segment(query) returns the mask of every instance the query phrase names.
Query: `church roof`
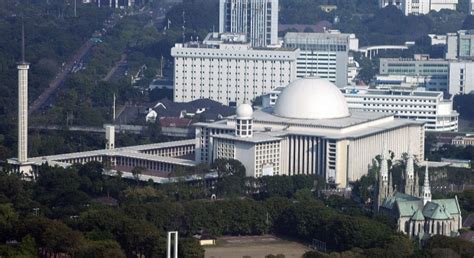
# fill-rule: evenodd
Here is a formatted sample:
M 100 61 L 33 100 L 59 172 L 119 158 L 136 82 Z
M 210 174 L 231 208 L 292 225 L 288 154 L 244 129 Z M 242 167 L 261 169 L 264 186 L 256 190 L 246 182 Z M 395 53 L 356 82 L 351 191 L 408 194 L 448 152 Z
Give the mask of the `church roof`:
M 424 203 L 420 200 L 397 200 L 396 202 L 396 206 L 398 210 L 401 217 L 412 217 L 418 210 L 422 209 Z
M 427 203 L 423 209 L 423 212 L 424 216 L 433 219 L 441 220 L 445 219 L 449 219 L 453 216 L 450 215 L 456 214 L 460 214 L 461 212 L 459 205 L 456 199 L 439 199 L 437 200 L 433 200 Z
M 425 219 L 425 218 L 422 213 L 420 209 L 417 209 L 417 210 L 413 216 L 412 215 L 411 220 L 416 221 L 424 221 Z
M 395 203 L 399 202 L 416 201 L 420 201 L 421 199 L 417 197 L 405 194 L 400 192 L 396 192 L 393 196 L 387 198 L 383 201 L 382 206 L 387 209 L 393 209 L 395 204 Z M 409 214 L 412 215 L 413 213 Z

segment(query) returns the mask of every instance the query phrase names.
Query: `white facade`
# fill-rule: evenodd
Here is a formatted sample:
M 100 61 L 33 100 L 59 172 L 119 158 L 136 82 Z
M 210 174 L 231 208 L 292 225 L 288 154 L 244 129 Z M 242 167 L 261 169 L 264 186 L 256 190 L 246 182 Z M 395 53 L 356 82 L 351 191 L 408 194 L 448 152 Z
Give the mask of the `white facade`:
M 29 64 L 25 62 L 22 62 L 17 65 L 18 71 L 18 133 L 18 162 L 23 163 L 27 162 L 28 158 L 28 152 L 27 154 L 28 146 L 28 76 Z
M 177 44 L 172 48 L 171 53 L 175 60 L 174 79 L 174 102 L 186 102 L 201 98 L 208 98 L 227 105 L 232 104 L 248 103 L 258 96 L 265 94 L 275 88 L 286 85 L 296 78 L 296 61 L 298 54 L 298 49 L 259 48 L 254 50 L 249 44 L 229 41 L 215 45 L 201 44 Z
M 388 113 L 394 113 L 396 118 L 411 119 L 425 122 L 425 131 L 458 131 L 458 118 L 459 114 L 453 109 L 453 104 L 452 100 L 443 100 L 443 92 L 409 91 L 360 89 L 356 87 L 349 87 L 343 90 L 344 95 L 348 103 L 349 108 L 375 112 Z
M 300 52 L 297 63 L 297 78 L 303 78 L 309 76 L 317 76 L 326 79 L 335 84 L 339 87 L 343 87 L 347 86 L 349 73 L 348 69 L 349 63 L 349 51 L 354 51 L 358 50 L 358 40 L 354 34 L 344 34 L 337 31 L 327 31 L 323 33 L 302 33 L 288 32 L 284 38 L 284 47 L 299 48 Z
M 431 11 L 440 11 L 441 9 L 445 9 L 456 10 L 457 5 L 459 0 L 379 0 L 379 7 L 383 8 L 389 5 L 394 5 L 399 9 L 406 15 L 422 15 L 427 14 Z
M 219 5 L 219 32 L 222 33 L 226 32 L 231 33 L 243 33 L 247 35 L 252 45 L 259 47 L 278 44 L 278 13 L 279 9 L 278 0 L 220 0 Z
M 453 109 L 453 104 L 452 100 L 443 100 L 443 92 L 421 91 L 372 89 L 357 87 L 347 87 L 341 90 L 350 109 L 355 109 L 365 111 L 392 114 L 397 118 L 404 119 L 410 119 L 425 122 L 425 131 L 458 131 L 458 118 L 459 114 Z M 280 94 L 283 88 L 278 88 L 268 94 L 264 95 L 262 101 L 264 108 L 273 107 L 277 102 Z M 326 110 L 334 110 L 330 104 L 321 104 L 327 106 Z M 315 99 L 314 102 L 322 102 Z
M 474 60 L 474 30 L 461 30 L 456 33 L 447 33 L 447 42 L 446 53 L 445 58 L 450 60 L 463 59 L 467 59 Z
M 432 91 L 441 91 L 446 92 L 448 91 L 449 61 L 441 59 L 430 59 L 429 56 L 423 55 L 415 55 L 414 58 L 380 58 L 379 77 L 377 75 L 376 86 L 380 86 L 385 84 L 392 85 L 400 84 L 400 86 L 407 86 L 416 88 L 419 87 Z
M 450 63 L 449 68 L 449 93 L 453 95 L 460 94 L 467 94 L 474 93 L 474 62 L 470 61 L 454 61 Z
M 393 115 L 347 109 L 343 112 L 334 113 L 334 117 L 327 117 L 320 119 L 314 119 L 320 110 L 315 110 L 305 118 L 295 117 L 295 111 L 309 108 L 316 109 L 326 109 L 325 105 L 320 105 L 313 100 L 320 98 L 325 99 L 324 103 L 339 103 L 344 102 L 344 98 L 333 84 L 334 91 L 327 90 L 317 91 L 322 84 L 327 85 L 327 80 L 311 78 L 298 79 L 283 89 L 283 94 L 292 97 L 279 100 L 274 108 L 266 108 L 254 111 L 252 115 L 253 137 L 242 137 L 235 134 L 239 119 L 235 117 L 212 123 L 196 123 L 196 162 L 212 162 L 218 158 L 233 158 L 242 162 L 246 169 L 247 176 L 258 177 L 268 175 L 278 175 L 315 174 L 325 177 L 327 181 L 335 184 L 340 187 L 346 187 L 349 183 L 358 179 L 367 173 L 367 169 L 375 156 L 379 154 L 385 144 L 398 158 L 410 149 L 419 159 L 423 159 L 424 133 L 423 122 L 395 119 Z M 288 112 L 275 112 L 288 108 Z
M 439 11 L 443 9 L 454 10 L 456 10 L 458 2 L 458 0 L 432 0 L 430 1 L 431 7 L 430 5 L 430 10 Z
M 468 14 L 473 15 L 474 15 L 474 0 L 470 0 L 469 3 L 469 9 Z

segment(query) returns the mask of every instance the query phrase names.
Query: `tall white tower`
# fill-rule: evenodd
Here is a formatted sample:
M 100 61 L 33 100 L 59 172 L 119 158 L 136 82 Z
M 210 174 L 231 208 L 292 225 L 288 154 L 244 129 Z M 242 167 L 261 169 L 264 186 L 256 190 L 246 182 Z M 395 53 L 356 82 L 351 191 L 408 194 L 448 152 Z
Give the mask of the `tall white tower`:
M 24 25 L 22 28 L 22 54 L 21 61 L 17 64 L 18 74 L 18 160 L 19 164 L 27 162 L 28 158 L 27 156 L 28 144 L 28 76 L 29 64 L 25 60 L 25 50 L 24 29 Z
M 424 183 L 422 191 L 423 204 L 425 205 L 427 202 L 431 201 L 432 197 L 430 188 L 429 179 L 429 174 L 428 161 L 426 161 L 425 174 Z

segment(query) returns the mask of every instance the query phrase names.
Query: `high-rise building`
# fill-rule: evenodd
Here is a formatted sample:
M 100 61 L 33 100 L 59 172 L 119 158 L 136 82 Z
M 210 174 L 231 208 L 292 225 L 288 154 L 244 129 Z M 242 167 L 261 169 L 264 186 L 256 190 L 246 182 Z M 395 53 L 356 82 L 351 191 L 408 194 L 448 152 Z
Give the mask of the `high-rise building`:
M 219 7 L 219 32 L 222 33 L 226 32 L 231 33 L 245 33 L 254 47 L 259 47 L 278 44 L 278 0 L 220 0 Z
M 389 5 L 394 5 L 399 9 L 406 15 L 422 15 L 427 14 L 431 11 L 439 11 L 443 9 L 456 10 L 457 5 L 459 0 L 379 0 L 379 7 L 383 8 Z
M 318 76 L 316 77 L 327 79 L 341 88 L 347 86 L 348 80 L 349 50 L 358 50 L 358 40 L 354 34 L 345 34 L 338 31 L 327 31 L 323 33 L 304 33 L 288 32 L 284 38 L 284 47 L 295 48 L 300 49 L 300 54 L 297 63 L 297 77 L 301 78 L 309 76 Z
M 462 94 L 467 94 L 474 93 L 474 62 L 470 61 L 452 61 L 449 65 L 449 92 L 451 95 Z
M 456 33 L 448 33 L 447 36 L 446 58 L 451 60 L 456 59 L 470 59 L 474 60 L 474 30 L 461 30 Z
M 174 58 L 174 102 L 186 102 L 202 98 L 208 98 L 228 105 L 246 103 L 278 87 L 287 85 L 296 78 L 296 62 L 298 55 L 298 49 L 280 48 L 252 48 L 243 34 L 226 34 L 210 33 L 203 42 L 191 42 L 184 44 L 177 44 L 171 49 L 171 54 Z
M 400 79 L 407 82 L 410 81 L 414 87 L 423 87 L 428 90 L 448 92 L 449 61 L 441 59 L 430 59 L 429 56 L 423 55 L 415 55 L 414 58 L 381 58 L 380 61 L 379 74 L 386 77 L 381 78 L 377 81 L 377 85 L 382 84 L 393 79 L 396 77 L 404 77 Z

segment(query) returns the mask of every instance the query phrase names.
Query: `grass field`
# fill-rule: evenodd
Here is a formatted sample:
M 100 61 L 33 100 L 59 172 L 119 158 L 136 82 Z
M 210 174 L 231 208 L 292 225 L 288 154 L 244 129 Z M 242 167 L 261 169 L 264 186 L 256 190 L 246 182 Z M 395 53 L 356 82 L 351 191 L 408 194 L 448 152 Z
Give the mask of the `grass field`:
M 284 240 L 271 235 L 265 235 L 261 236 L 252 236 L 226 237 L 218 238 L 216 246 L 205 247 L 205 258 L 263 258 L 269 254 L 281 254 L 285 255 L 285 258 L 299 258 L 307 251 L 311 250 L 309 247 L 295 242 Z

